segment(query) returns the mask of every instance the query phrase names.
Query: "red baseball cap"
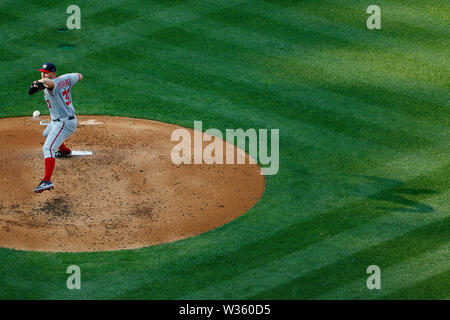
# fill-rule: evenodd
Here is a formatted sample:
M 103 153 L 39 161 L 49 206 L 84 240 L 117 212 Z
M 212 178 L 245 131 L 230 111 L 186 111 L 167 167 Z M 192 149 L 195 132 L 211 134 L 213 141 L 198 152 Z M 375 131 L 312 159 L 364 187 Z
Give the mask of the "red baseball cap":
M 52 72 L 56 72 L 56 68 L 54 64 L 49 62 L 43 64 L 41 69 L 37 70 L 38 71 L 44 72 L 47 73 Z

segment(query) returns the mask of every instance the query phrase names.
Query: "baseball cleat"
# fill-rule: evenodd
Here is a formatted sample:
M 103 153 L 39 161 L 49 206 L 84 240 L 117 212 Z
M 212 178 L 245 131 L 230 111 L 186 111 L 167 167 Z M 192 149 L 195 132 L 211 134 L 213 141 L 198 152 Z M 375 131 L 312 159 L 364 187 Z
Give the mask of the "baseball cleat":
M 54 188 L 54 184 L 50 181 L 41 181 L 40 183 L 34 190 L 35 193 L 40 193 L 46 190 L 49 190 Z
M 55 152 L 55 158 L 71 157 L 72 153 L 72 152 L 67 153 L 63 153 L 58 150 L 58 151 Z

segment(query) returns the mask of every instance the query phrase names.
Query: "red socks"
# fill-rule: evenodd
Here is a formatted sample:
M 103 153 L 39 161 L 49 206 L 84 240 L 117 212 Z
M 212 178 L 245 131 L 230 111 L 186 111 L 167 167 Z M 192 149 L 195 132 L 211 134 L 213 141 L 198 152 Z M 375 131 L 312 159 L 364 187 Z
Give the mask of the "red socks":
M 43 180 L 46 181 L 51 181 L 52 174 L 54 170 L 55 164 L 55 158 L 51 157 L 52 158 L 45 158 L 45 174 Z M 71 152 L 71 149 L 64 145 L 64 142 L 59 148 L 60 152 L 65 154 Z
M 71 149 L 66 146 L 65 146 L 64 142 L 59 148 L 60 152 L 64 154 L 71 152 Z
M 45 181 L 51 181 L 51 177 L 55 166 L 55 159 L 53 158 L 45 158 L 45 175 L 43 179 Z

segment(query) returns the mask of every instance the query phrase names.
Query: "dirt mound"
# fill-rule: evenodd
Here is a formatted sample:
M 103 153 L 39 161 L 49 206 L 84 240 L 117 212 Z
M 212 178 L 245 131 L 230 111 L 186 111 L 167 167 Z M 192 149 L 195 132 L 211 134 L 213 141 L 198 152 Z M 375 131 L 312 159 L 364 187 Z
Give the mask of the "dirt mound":
M 0 246 L 17 249 L 41 251 L 98 251 L 139 248 L 155 244 L 178 240 L 214 229 L 235 219 L 250 209 L 264 193 L 265 181 L 258 165 L 174 165 L 170 157 L 172 149 L 178 142 L 171 141 L 171 133 L 177 126 L 148 120 L 98 116 L 79 116 L 77 132 L 67 140 L 67 145 L 74 150 L 94 151 L 94 155 L 57 160 L 52 180 L 56 189 L 34 195 L 33 190 L 42 178 L 44 172 L 42 127 L 39 121 L 28 118 L 12 118 L 0 119 Z

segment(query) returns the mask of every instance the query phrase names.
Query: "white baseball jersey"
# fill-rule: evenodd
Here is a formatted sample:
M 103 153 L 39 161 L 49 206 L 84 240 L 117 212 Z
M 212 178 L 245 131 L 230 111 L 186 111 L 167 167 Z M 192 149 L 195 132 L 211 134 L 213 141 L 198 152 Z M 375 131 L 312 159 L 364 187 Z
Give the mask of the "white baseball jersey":
M 55 85 L 52 90 L 46 89 L 44 91 L 44 98 L 47 102 L 52 120 L 58 119 L 64 117 L 70 117 L 75 116 L 75 110 L 72 104 L 71 93 L 71 88 L 74 84 L 80 80 L 80 75 L 77 73 L 71 73 L 69 74 L 65 74 L 53 79 L 52 79 Z

